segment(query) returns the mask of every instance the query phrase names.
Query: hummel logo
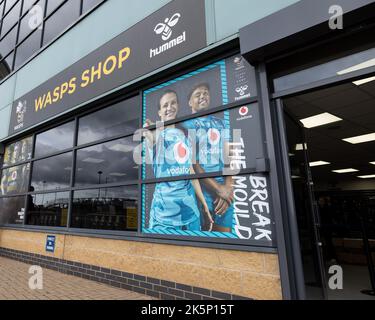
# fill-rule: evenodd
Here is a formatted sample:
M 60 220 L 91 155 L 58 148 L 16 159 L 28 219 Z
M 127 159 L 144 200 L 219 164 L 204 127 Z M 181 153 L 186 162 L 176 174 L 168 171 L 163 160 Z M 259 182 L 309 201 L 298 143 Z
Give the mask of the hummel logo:
M 166 18 L 164 22 L 165 23 L 161 23 L 157 24 L 154 30 L 155 33 L 158 34 L 162 34 L 162 38 L 165 42 L 166 41 L 170 38 L 172 34 L 172 30 L 171 28 L 175 26 L 178 22 L 182 14 L 176 13 L 170 18 Z
M 246 85 L 244 86 L 243 86 L 236 88 L 236 92 L 240 94 L 240 96 L 243 96 L 247 90 L 248 88 L 248 86 Z

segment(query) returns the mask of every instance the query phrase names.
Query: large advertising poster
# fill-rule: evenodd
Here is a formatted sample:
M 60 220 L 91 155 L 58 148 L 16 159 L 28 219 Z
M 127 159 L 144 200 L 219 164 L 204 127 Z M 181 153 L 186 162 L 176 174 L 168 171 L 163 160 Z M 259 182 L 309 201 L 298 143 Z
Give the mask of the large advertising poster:
M 5 169 L 2 171 L 0 187 L 0 194 L 1 196 L 17 194 L 27 192 L 30 170 L 30 163 Z
M 33 137 L 28 137 L 21 140 L 11 144 L 6 147 L 5 150 L 3 165 L 4 168 L 1 173 L 0 188 L 0 196 L 11 195 L 21 193 L 27 191 L 29 175 L 30 171 L 30 162 L 22 165 L 16 165 L 31 160 L 32 156 L 33 141 Z
M 32 156 L 32 144 L 33 140 L 32 137 L 28 137 L 7 146 L 5 149 L 4 159 L 3 166 L 9 166 L 13 165 L 30 160 Z
M 256 96 L 254 71 L 239 55 L 218 62 L 148 90 L 144 92 L 143 101 L 144 151 L 142 179 L 152 181 L 143 185 L 142 196 L 142 232 L 149 234 L 239 239 L 248 241 L 249 245 L 266 246 L 273 246 L 273 220 L 268 175 L 258 170 L 258 164 L 266 157 L 258 104 L 243 105 L 237 108 L 209 114 L 209 110 L 229 103 Z M 165 122 L 200 113 L 204 115 L 163 127 Z M 197 174 L 212 174 L 211 178 L 193 179 Z M 240 174 L 243 169 L 259 173 L 253 174 Z M 155 130 L 146 130 L 152 125 L 157 125 Z M 156 179 L 163 179 L 159 183 Z

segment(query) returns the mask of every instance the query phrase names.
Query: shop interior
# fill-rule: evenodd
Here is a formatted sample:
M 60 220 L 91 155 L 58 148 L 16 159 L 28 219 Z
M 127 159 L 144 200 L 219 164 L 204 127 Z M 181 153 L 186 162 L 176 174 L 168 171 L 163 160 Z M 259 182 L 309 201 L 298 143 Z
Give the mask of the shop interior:
M 375 159 L 375 76 L 292 97 L 283 100 L 291 172 L 305 280 L 307 299 L 327 298 L 332 299 L 375 299 Z M 332 266 L 341 266 L 343 271 L 343 289 L 333 290 L 330 286 L 330 278 L 338 272 L 332 273 Z

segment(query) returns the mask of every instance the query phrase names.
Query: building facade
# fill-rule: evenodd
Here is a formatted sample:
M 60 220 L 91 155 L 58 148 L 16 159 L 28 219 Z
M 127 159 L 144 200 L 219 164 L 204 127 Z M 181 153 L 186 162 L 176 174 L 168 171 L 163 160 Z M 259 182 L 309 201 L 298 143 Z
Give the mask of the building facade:
M 287 98 L 372 76 L 375 68 L 371 62 L 374 1 L 338 1 L 280 0 L 262 4 L 251 0 L 222 1 L 218 0 L 93 1 L 87 0 L 44 1 L 3 0 L 0 5 L 2 15 L 0 34 L 0 140 L 1 144 L 0 255 L 31 263 L 164 299 L 301 299 L 310 298 L 303 245 L 303 228 L 298 215 L 297 192 L 292 182 L 290 139 L 283 108 L 290 105 Z M 313 227 L 311 242 L 318 291 L 314 297 L 327 297 L 326 275 L 318 231 Z M 337 73 L 321 67 L 362 53 L 358 61 L 364 66 Z M 305 207 L 316 203 L 312 197 Z M 309 188 L 308 195 L 318 197 Z

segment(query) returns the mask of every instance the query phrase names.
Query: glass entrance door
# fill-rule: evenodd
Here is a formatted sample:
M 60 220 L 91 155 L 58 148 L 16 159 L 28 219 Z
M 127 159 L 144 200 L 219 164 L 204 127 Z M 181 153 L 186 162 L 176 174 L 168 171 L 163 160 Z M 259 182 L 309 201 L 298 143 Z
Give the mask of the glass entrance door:
M 293 188 L 296 214 L 298 225 L 301 250 L 302 261 L 305 280 L 306 295 L 307 299 L 327 299 L 326 278 L 322 252 L 322 243 L 320 237 L 320 225 L 319 214 L 314 194 L 312 177 L 309 165 L 307 150 L 307 145 L 304 133 L 304 129 L 299 123 L 295 121 L 284 111 L 284 115 L 287 141 L 288 145 L 290 166 L 290 174 Z

